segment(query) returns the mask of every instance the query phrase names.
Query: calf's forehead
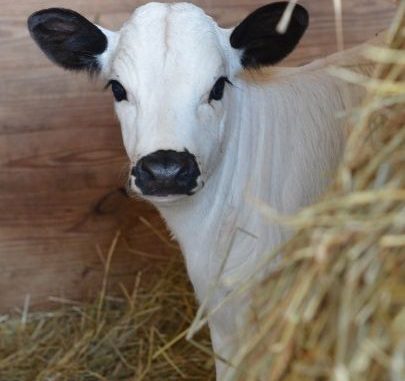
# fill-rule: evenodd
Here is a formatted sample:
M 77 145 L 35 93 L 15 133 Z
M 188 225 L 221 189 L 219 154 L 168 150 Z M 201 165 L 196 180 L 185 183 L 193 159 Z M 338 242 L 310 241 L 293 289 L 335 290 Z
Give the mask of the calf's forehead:
M 221 45 L 219 29 L 215 22 L 199 8 L 193 5 L 184 3 L 170 4 L 151 3 L 136 10 L 130 19 L 122 29 L 113 64 L 113 72 L 124 80 L 133 81 L 138 84 L 159 79 L 169 80 L 173 78 L 173 74 L 180 74 L 185 81 L 195 79 L 196 74 L 207 73 L 208 78 L 213 77 L 221 73 L 216 73 L 224 63 L 224 52 Z

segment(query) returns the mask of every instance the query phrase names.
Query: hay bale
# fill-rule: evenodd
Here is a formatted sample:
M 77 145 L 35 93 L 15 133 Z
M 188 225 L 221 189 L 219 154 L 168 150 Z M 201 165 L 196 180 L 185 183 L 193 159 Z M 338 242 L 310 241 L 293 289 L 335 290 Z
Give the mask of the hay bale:
M 299 230 L 294 238 L 282 248 L 282 258 L 275 271 L 254 287 L 251 319 L 246 326 L 246 343 L 233 361 L 238 366 L 237 381 L 300 381 L 311 380 L 362 381 L 405 380 L 405 193 L 404 189 L 405 133 L 405 3 L 401 2 L 392 27 L 388 34 L 388 48 L 372 48 L 366 54 L 378 63 L 374 76 L 366 81 L 352 73 L 338 71 L 349 79 L 361 82 L 369 88 L 369 96 L 362 109 L 356 112 L 356 122 L 347 147 L 344 162 L 332 191 L 319 203 L 301 212 L 288 222 Z
M 195 313 L 195 299 L 180 256 L 159 262 L 152 273 L 144 274 L 139 272 L 132 290 L 122 289 L 122 296 L 106 297 L 109 265 L 119 237 L 115 238 L 106 261 L 106 275 L 102 290 L 97 300 L 90 304 L 65 301 L 59 301 L 63 306 L 47 313 L 29 313 L 23 311 L 20 318 L 4 316 L 0 316 L 0 381 L 147 381 L 176 380 L 180 379 L 205 381 L 214 380 L 213 361 L 209 351 L 210 345 L 208 332 L 203 332 L 197 339 L 199 344 L 185 341 L 187 329 Z

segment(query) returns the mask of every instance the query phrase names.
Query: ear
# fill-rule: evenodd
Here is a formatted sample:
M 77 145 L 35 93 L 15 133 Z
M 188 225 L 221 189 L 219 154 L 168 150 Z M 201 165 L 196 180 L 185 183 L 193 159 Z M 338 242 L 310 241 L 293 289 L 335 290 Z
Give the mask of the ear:
M 281 34 L 276 30 L 279 23 L 289 3 L 287 2 L 276 2 L 260 8 L 251 14 L 238 26 L 233 31 L 230 38 L 231 46 L 242 51 L 241 62 L 244 68 L 256 68 L 265 65 L 271 65 L 280 61 L 290 54 L 294 49 L 303 35 L 309 24 L 309 15 L 305 8 L 299 5 L 295 5 L 288 28 L 285 33 Z
M 57 8 L 51 8 L 36 12 L 29 17 L 28 22 L 28 27 L 31 35 L 41 49 L 48 57 L 52 61 L 66 69 L 75 70 L 86 70 L 90 73 L 99 72 L 101 69 L 101 63 L 100 56 L 107 50 L 108 44 L 108 40 L 106 34 L 94 24 L 76 12 L 67 9 Z

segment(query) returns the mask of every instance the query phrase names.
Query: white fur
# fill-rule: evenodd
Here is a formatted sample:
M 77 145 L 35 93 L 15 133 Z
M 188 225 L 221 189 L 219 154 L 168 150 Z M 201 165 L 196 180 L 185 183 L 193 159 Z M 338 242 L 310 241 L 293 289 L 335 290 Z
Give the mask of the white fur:
M 358 103 L 362 92 L 329 75 L 325 68 L 325 61 L 319 61 L 298 69 L 274 69 L 265 84 L 241 74 L 240 52 L 232 49 L 229 42 L 230 31 L 222 29 L 200 9 L 190 4 L 162 4 L 152 3 L 138 9 L 119 33 L 108 32 L 110 47 L 100 60 L 104 75 L 109 79 L 118 79 L 128 92 L 128 102 L 116 103 L 116 111 L 121 123 L 124 142 L 130 159 L 133 165 L 142 157 L 158 150 L 167 149 L 182 151 L 186 149 L 196 156 L 202 172 L 201 188 L 193 197 L 149 198 L 159 210 L 179 243 L 185 256 L 188 272 L 200 303 L 206 298 L 209 287 L 218 275 L 225 257 L 229 253 L 224 272 L 208 306 L 212 308 L 222 301 L 229 292 L 255 271 L 259 260 L 287 239 L 291 233 L 281 226 L 266 220 L 249 200 L 258 198 L 284 214 L 294 213 L 320 196 L 332 178 L 341 157 L 344 144 L 343 121 L 338 114 Z M 215 350 L 228 359 L 236 345 L 238 316 L 242 316 L 248 304 L 240 298 L 228 303 L 210 318 L 209 322 Z M 208 104 L 208 95 L 216 80 L 225 74 L 235 85 L 226 87 L 224 100 Z M 231 275 L 237 282 L 232 287 L 222 281 Z M 225 368 L 218 364 L 218 376 L 222 379 Z

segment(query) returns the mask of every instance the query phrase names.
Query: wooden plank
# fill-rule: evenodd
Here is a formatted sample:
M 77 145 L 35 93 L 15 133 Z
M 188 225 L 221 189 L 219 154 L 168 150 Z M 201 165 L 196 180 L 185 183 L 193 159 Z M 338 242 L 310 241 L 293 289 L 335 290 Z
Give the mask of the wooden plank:
M 103 83 L 88 80 L 84 75 L 68 73 L 54 66 L 42 55 L 29 37 L 26 28 L 26 18 L 35 10 L 53 6 L 70 7 L 109 28 L 118 29 L 134 8 L 146 2 L 118 0 L 24 1 L 0 0 L 0 44 L 1 48 L 0 65 L 2 88 L 0 95 L 0 310 L 5 311 L 22 306 L 25 296 L 30 294 L 34 306 L 44 305 L 50 295 L 72 298 L 86 297 L 98 289 L 104 268 L 95 248 L 98 244 L 105 253 L 117 229 L 123 230 L 123 246 L 127 241 L 136 250 L 153 254 L 169 255 L 173 250 L 163 243 L 138 218 L 143 216 L 164 231 L 164 225 L 153 209 L 146 204 L 126 199 L 118 190 L 126 180 L 127 163 L 121 140 L 120 130 L 113 113 L 111 94 L 102 91 Z M 285 63 L 289 65 L 301 64 L 335 51 L 336 44 L 332 1 L 301 1 L 310 10 L 311 25 L 299 48 Z M 393 4 L 383 0 L 345 0 L 344 5 L 345 40 L 347 48 L 369 38 L 388 25 L 393 13 Z M 236 24 L 251 11 L 268 2 L 256 0 L 202 0 L 193 2 L 201 6 L 223 26 L 229 27 Z M 150 260 L 135 260 L 132 254 L 120 248 L 115 258 L 111 276 L 118 281 L 130 281 L 134 272 L 151 264 Z

